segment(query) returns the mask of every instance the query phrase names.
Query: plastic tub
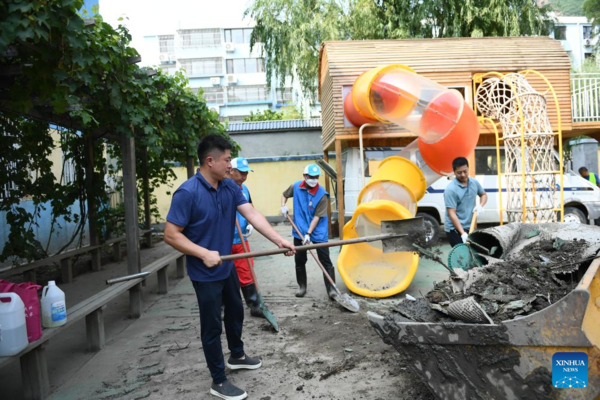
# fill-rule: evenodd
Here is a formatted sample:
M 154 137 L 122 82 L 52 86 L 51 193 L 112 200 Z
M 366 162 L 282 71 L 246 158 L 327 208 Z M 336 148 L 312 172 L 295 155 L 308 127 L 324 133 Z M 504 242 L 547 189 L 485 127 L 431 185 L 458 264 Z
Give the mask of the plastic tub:
M 362 296 L 379 298 L 392 296 L 404 290 L 410 285 L 418 267 L 419 257 L 417 253 L 409 252 L 383 253 L 380 242 L 377 247 L 367 243 L 343 246 L 337 264 L 339 273 L 349 290 Z M 361 234 L 367 232 L 377 234 L 381 232 L 380 224 L 382 220 L 390 220 L 410 218 L 413 216 L 407 209 L 395 202 L 383 200 L 376 200 L 358 206 L 351 221 L 344 227 L 344 238 L 349 239 L 359 237 L 359 229 Z M 357 221 L 361 224 L 357 226 Z

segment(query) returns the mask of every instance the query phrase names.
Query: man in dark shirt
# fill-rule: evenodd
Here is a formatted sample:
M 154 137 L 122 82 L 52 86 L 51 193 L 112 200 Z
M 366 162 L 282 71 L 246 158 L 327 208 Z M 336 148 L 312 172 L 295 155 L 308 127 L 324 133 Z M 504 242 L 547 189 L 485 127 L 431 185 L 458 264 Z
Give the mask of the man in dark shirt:
M 328 222 L 327 209 L 328 193 L 319 185 L 318 180 L 321 172 L 319 165 L 311 164 L 304 168 L 304 179 L 293 184 L 283 193 L 281 203 L 281 213 L 285 218 L 289 212 L 286 203 L 288 198 L 293 197 L 294 216 L 293 221 L 304 236 L 300 237 L 293 228 L 294 244 L 297 246 L 312 243 L 321 243 L 328 242 Z M 304 297 L 307 289 L 307 276 L 306 271 L 307 251 L 298 251 L 295 256 L 296 275 L 299 288 L 296 293 L 296 297 Z M 318 248 L 317 254 L 320 261 L 335 283 L 335 271 L 329 256 L 329 248 Z M 328 295 L 331 299 L 338 294 L 324 275 L 324 280 Z
M 225 399 L 241 400 L 247 397 L 246 392 L 228 381 L 225 374 L 225 365 L 232 370 L 241 369 L 258 369 L 262 364 L 261 360 L 247 356 L 241 339 L 244 311 L 240 293 L 240 284 L 232 261 L 222 262 L 220 257 L 231 253 L 235 225 L 236 211 L 240 212 L 256 229 L 279 247 L 291 249 L 285 254 L 289 256 L 295 252 L 294 246 L 274 231 L 266 219 L 248 203 L 237 184 L 226 176 L 231 166 L 231 144 L 221 135 L 208 135 L 201 140 L 198 146 L 198 156 L 200 167 L 196 175 L 182 184 L 174 194 L 168 215 L 164 235 L 165 242 L 186 255 L 188 273 L 196 292 L 200 313 L 201 339 L 205 356 L 213 381 L 209 394 Z M 222 329 L 221 308 L 224 304 L 224 322 L 228 345 L 231 355 L 225 364 L 221 344 Z

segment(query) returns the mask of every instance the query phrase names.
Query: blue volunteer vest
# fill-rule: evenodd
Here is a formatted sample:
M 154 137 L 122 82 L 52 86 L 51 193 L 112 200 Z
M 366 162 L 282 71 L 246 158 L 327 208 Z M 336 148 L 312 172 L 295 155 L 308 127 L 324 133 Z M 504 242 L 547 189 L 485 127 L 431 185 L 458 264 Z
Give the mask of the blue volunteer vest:
M 300 184 L 304 181 L 299 181 L 294 184 L 293 193 L 294 222 L 302 233 L 306 234 L 314 216 L 316 207 L 324 196 L 329 196 L 327 192 L 320 186 L 314 196 L 309 193 L 308 190 L 300 188 Z M 326 216 L 320 218 L 318 223 L 311 235 L 311 241 L 314 243 L 322 243 L 328 241 L 328 217 Z M 294 229 L 292 233 L 295 238 L 302 240 L 304 237 L 299 237 Z
M 236 216 L 239 222 L 242 233 L 243 234 L 245 234 L 248 223 L 248 221 L 238 212 L 236 212 Z M 242 193 L 246 199 L 247 200 L 249 200 L 250 196 L 249 195 L 249 191 L 246 185 L 242 184 L 241 191 L 242 189 Z M 235 228 L 234 231 L 234 237 L 233 244 L 241 244 L 241 240 L 238 234 L 237 228 Z

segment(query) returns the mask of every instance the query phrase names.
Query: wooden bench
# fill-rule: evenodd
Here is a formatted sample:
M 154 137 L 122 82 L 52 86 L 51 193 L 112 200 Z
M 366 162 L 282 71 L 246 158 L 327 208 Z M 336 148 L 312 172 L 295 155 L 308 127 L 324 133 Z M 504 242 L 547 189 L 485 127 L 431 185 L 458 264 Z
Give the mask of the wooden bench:
M 55 255 L 44 259 L 35 261 L 31 263 L 0 272 L 0 278 L 21 274 L 27 274 L 26 279 L 32 282 L 36 282 L 36 269 L 55 262 L 60 262 L 61 266 L 62 282 L 69 283 L 73 282 L 73 270 L 72 259 L 76 256 L 97 251 L 106 246 L 112 246 L 113 250 L 113 260 L 117 262 L 121 261 L 121 243 L 126 240 L 126 235 L 121 237 L 110 239 L 101 244 L 92 246 L 86 246 Z M 139 234 L 144 235 L 151 234 L 153 230 L 142 230 Z
M 143 277 L 115 284 L 105 289 L 85 300 L 67 309 L 67 323 L 61 327 L 44 329 L 42 337 L 36 341 L 31 343 L 22 351 L 16 355 L 8 357 L 0 357 L 0 368 L 7 363 L 19 358 L 20 362 L 24 395 L 25 399 L 40 400 L 48 397 L 50 390 L 45 349 L 49 340 L 80 320 L 85 318 L 86 322 L 87 347 L 88 351 L 100 351 L 105 345 L 104 317 L 103 313 L 107 303 L 120 295 L 133 288 L 148 277 Z M 143 269 L 142 272 L 157 273 L 159 294 L 166 294 L 168 290 L 168 280 L 167 267 L 176 260 L 177 278 L 184 278 L 185 256 L 178 252 L 174 252 L 154 261 Z

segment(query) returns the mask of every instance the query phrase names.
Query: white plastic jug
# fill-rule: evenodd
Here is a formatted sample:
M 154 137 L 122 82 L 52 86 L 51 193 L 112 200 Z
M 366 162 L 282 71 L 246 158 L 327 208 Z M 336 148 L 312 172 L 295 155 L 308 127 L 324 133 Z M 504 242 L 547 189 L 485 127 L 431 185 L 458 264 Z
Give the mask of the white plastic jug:
M 64 292 L 56 286 L 55 281 L 49 281 L 47 286 L 44 287 L 42 293 L 41 305 L 42 319 L 42 326 L 46 328 L 52 328 L 64 325 L 67 321 L 66 305 Z
M 16 355 L 28 345 L 25 315 L 25 309 L 24 304 L 19 296 L 15 293 L 0 293 L 0 299 L 10 299 L 10 302 L 0 300 L 0 357 Z

